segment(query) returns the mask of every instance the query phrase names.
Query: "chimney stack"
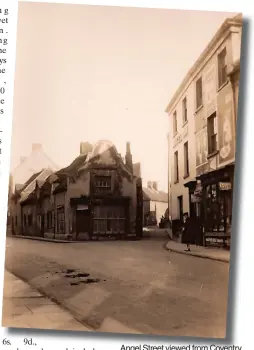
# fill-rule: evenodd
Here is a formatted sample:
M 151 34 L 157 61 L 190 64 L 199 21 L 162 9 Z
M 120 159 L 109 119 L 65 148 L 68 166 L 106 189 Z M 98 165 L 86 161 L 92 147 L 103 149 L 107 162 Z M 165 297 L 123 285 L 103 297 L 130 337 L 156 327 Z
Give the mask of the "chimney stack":
M 93 146 L 88 142 L 81 142 L 80 145 L 80 155 L 82 155 L 87 154 L 87 153 L 92 151 Z
M 153 182 L 153 189 L 157 191 L 158 191 L 158 183 L 157 182 Z
M 134 164 L 133 165 L 133 172 L 136 177 L 141 178 L 141 165 L 140 163 L 136 163 Z
M 147 183 L 147 187 L 148 189 L 152 189 L 153 186 L 151 181 L 148 181 Z
M 41 150 L 42 149 L 42 145 L 39 143 L 33 143 L 32 146 L 32 152 L 34 152 L 38 150 Z
M 133 167 L 132 156 L 130 148 L 130 142 L 127 142 L 126 145 L 126 149 L 125 164 L 132 173 L 133 171 Z

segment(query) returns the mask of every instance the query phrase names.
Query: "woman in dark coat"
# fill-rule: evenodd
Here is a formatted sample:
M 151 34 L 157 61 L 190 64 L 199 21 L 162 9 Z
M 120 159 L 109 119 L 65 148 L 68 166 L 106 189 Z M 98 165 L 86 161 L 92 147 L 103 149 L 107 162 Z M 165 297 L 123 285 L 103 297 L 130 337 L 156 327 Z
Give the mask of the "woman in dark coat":
M 182 243 L 187 245 L 187 249 L 184 251 L 190 251 L 190 245 L 195 243 L 194 235 L 195 227 L 193 227 L 192 221 L 188 215 L 187 213 L 185 214 L 184 215 L 184 224 L 182 232 Z

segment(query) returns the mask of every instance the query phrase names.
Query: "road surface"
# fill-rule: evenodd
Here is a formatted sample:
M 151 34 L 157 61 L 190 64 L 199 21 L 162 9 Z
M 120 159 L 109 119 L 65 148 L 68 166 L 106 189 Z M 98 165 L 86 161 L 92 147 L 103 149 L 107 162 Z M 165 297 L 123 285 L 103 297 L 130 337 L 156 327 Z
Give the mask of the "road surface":
M 145 239 L 140 241 L 114 241 L 71 243 L 56 243 L 13 238 L 7 237 L 6 268 L 17 276 L 27 281 L 45 294 L 69 309 L 72 313 L 86 324 L 99 330 L 104 320 L 112 319 L 141 333 L 177 336 L 211 337 L 221 338 L 225 337 L 227 305 L 229 264 L 166 251 L 163 247 L 167 237 Z

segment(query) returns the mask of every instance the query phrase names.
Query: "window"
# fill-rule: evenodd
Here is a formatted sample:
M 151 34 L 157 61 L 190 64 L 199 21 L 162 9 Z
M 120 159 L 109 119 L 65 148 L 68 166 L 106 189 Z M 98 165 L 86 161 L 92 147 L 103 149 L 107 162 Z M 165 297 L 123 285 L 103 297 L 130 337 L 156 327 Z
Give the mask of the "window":
M 227 73 L 226 56 L 226 48 L 225 48 L 219 53 L 218 58 L 218 82 L 219 88 L 224 84 L 226 83 L 227 79 Z
M 179 181 L 179 174 L 178 159 L 178 151 L 176 151 L 174 155 L 174 165 L 175 179 L 175 183 Z
M 217 151 L 217 141 L 216 124 L 216 113 L 213 114 L 213 115 L 208 118 L 207 123 L 208 141 L 208 154 L 211 154 Z
M 188 177 L 189 175 L 189 162 L 188 147 L 188 143 L 187 141 L 184 145 L 184 177 Z
M 175 135 L 177 132 L 177 113 L 176 110 L 173 114 L 173 131 Z
M 196 82 L 196 107 L 197 109 L 201 107 L 203 103 L 203 99 L 202 82 L 202 77 L 200 77 Z
M 95 179 L 95 192 L 98 193 L 107 193 L 111 192 L 111 176 L 96 176 Z
M 188 119 L 187 112 L 187 98 L 185 97 L 182 102 L 182 108 L 183 120 L 183 124 L 184 124 L 186 123 Z
M 125 231 L 125 218 L 124 207 L 122 206 L 95 206 L 94 210 L 93 229 L 94 233 L 124 233 Z

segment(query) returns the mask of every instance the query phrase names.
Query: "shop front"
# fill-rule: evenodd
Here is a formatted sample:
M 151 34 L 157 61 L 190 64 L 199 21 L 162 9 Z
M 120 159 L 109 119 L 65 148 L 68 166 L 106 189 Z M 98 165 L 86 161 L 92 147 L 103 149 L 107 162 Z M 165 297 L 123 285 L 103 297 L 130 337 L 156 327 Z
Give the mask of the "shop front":
M 201 213 L 204 232 L 204 245 L 230 246 L 230 245 L 232 214 L 233 190 L 234 165 L 225 167 L 225 168 L 204 174 L 199 177 L 202 187 L 202 202 Z

